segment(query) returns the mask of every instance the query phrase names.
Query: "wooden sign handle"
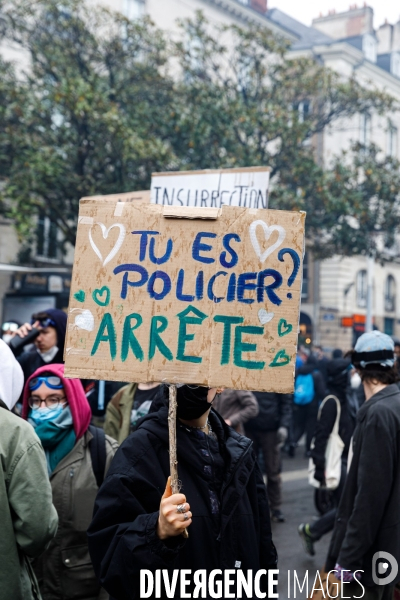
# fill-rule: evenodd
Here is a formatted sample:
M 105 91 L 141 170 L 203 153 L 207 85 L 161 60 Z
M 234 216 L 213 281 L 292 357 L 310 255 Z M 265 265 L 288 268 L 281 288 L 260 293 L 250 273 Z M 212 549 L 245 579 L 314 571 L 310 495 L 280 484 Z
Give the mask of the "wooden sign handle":
M 172 494 L 179 493 L 179 488 L 178 471 L 177 467 L 178 463 L 177 458 L 176 429 L 177 398 L 177 389 L 175 385 L 169 385 L 169 411 L 168 416 L 169 438 L 170 473 Z M 188 538 L 189 536 L 187 529 L 185 529 L 182 534 L 184 538 Z

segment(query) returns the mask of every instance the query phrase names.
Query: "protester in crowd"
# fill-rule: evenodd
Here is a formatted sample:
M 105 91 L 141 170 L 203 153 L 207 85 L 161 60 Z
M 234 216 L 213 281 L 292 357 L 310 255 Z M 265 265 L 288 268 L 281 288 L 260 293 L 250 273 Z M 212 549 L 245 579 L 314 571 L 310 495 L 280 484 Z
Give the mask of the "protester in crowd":
M 212 406 L 223 418 L 227 425 L 231 426 L 239 433 L 244 435 L 244 430 L 243 426 L 248 420 L 257 416 L 259 411 L 257 400 L 255 396 L 252 392 L 229 389 L 224 389 L 221 394 L 217 394 Z
M 150 382 L 148 383 L 132 383 L 123 387 L 113 396 L 106 409 L 106 414 L 104 426 L 104 431 L 111 437 L 116 439 L 120 445 L 135 428 L 138 420 L 143 417 L 149 412 L 152 402 L 162 395 L 161 386 L 160 382 Z
M 293 414 L 293 420 L 289 454 L 294 457 L 297 444 L 305 432 L 306 436 L 306 456 L 309 456 L 311 443 L 317 421 L 318 409 L 320 403 L 326 394 L 326 387 L 322 376 L 318 369 L 317 360 L 313 355 L 309 355 L 306 363 L 296 371 Z
M 338 359 L 343 358 L 343 351 L 341 349 L 337 348 L 333 350 L 332 355 L 332 359 Z
M 317 367 L 322 376 L 326 386 L 327 383 L 327 370 L 328 358 L 326 357 L 324 352 L 322 346 L 314 346 L 313 349 L 313 353 L 317 360 Z
M 64 365 L 50 364 L 37 370 L 28 380 L 24 388 L 22 415 L 34 428 L 44 447 L 47 461 L 47 468 L 53 495 L 53 501 L 60 518 L 57 535 L 34 565 L 40 588 L 44 600 L 93 600 L 108 598 L 96 579 L 91 563 L 87 543 L 86 530 L 90 523 L 96 494 L 117 448 L 117 443 L 98 429 L 90 426 L 91 412 L 80 379 L 64 379 Z
M 350 359 L 339 358 L 328 362 L 327 369 L 328 394 L 337 398 L 340 403 L 339 435 L 344 444 L 342 459 L 342 468 L 340 482 L 338 488 L 333 491 L 333 499 L 335 506 L 312 524 L 300 524 L 299 533 L 307 553 L 313 556 L 315 554 L 314 545 L 324 535 L 333 529 L 338 505 L 344 487 L 347 470 L 347 461 L 351 439 L 355 425 L 355 419 L 352 415 L 352 407 L 350 407 L 347 394 L 351 369 Z M 311 451 L 311 456 L 315 466 L 314 478 L 320 482 L 321 487 L 325 487 L 325 454 L 329 438 L 333 430 L 337 416 L 337 404 L 334 398 L 330 397 L 323 405 L 316 428 L 314 440 L 314 446 Z
M 257 417 L 249 420 L 245 426 L 246 435 L 254 442 L 255 452 L 258 457 L 261 449 L 267 477 L 267 492 L 271 513 L 272 521 L 284 523 L 285 519 L 281 511 L 282 497 L 281 468 L 281 447 L 287 439 L 292 417 L 293 394 L 284 394 L 264 392 L 254 392 L 260 409 Z
M 182 485 L 180 493 L 172 494 L 168 479 L 169 471 L 168 407 L 164 406 L 141 420 L 136 431 L 123 443 L 97 496 L 93 520 L 88 532 L 89 547 L 96 573 L 101 583 L 111 596 L 120 600 L 135 600 L 140 598 L 140 569 L 166 569 L 171 579 L 173 569 L 207 570 L 239 568 L 244 571 L 274 568 L 278 559 L 272 540 L 268 504 L 265 487 L 252 448 L 252 442 L 228 427 L 222 418 L 210 408 L 218 389 L 183 385 L 177 389 L 177 457 Z M 188 528 L 189 538 L 185 539 L 182 535 L 184 528 Z M 178 586 L 175 598 L 181 598 Z M 265 585 L 266 578 L 262 578 L 261 586 Z
M 42 446 L 32 427 L 11 412 L 23 389 L 24 379 L 22 370 L 5 341 L 0 340 L 0 455 L 1 459 L 0 480 L 0 503 L 1 523 L 0 546 L 0 597 L 5 600 L 36 600 L 40 598 L 38 585 L 30 564 L 30 560 L 39 556 L 56 533 L 58 520 L 57 514 L 52 502 L 51 488 L 48 480 L 46 461 Z
M 359 410 L 353 440 L 349 454 L 350 467 L 337 514 L 334 532 L 331 541 L 326 567 L 327 571 L 336 568 L 338 577 L 346 581 L 345 593 L 348 598 L 359 598 L 363 591 L 354 578 L 361 576 L 361 581 L 366 590 L 364 600 L 392 600 L 395 583 L 400 582 L 400 571 L 385 585 L 384 578 L 394 571 L 383 573 L 377 569 L 379 561 L 373 560 L 377 553 L 388 553 L 400 565 L 400 434 L 400 393 L 397 385 L 398 375 L 395 365 L 394 343 L 390 337 L 378 331 L 362 334 L 357 343 L 351 360 L 359 372 L 364 386 L 366 401 Z
M 32 315 L 32 323 L 26 323 L 19 328 L 16 333 L 21 339 L 26 338 L 33 328 L 41 330 L 34 340 L 34 348 L 28 352 L 24 352 L 24 346 L 19 346 L 18 350 L 14 352 L 24 372 L 25 381 L 40 367 L 50 364 L 59 364 L 64 362 L 63 357 L 67 320 L 67 316 L 65 312 L 61 310 L 51 308 L 44 311 Z
M 8 344 L 15 335 L 20 326 L 16 321 L 7 321 L 2 324 L 1 331 L 1 338 L 4 342 Z

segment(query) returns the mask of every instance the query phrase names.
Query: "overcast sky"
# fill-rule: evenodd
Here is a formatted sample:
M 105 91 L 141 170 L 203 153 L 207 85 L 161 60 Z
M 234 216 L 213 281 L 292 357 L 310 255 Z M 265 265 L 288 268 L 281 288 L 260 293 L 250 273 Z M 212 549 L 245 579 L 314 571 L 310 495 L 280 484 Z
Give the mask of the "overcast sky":
M 327 15 L 329 10 L 336 9 L 336 12 L 348 11 L 349 5 L 355 4 L 355 0 L 318 0 L 318 2 L 309 0 L 268 0 L 268 8 L 278 8 L 306 25 L 310 25 L 313 18 L 318 17 L 321 11 L 323 15 Z M 390 23 L 396 23 L 400 18 L 400 2 L 397 0 L 370 0 L 366 3 L 374 9 L 374 25 L 377 29 L 387 18 Z M 357 5 L 362 7 L 363 3 L 359 0 Z

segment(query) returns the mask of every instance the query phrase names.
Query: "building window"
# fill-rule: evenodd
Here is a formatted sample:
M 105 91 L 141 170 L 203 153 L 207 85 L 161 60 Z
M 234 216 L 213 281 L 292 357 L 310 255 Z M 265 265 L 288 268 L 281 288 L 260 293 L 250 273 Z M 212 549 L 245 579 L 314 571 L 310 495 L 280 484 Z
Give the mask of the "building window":
M 388 132 L 388 140 L 387 155 L 392 157 L 396 157 L 397 156 L 398 134 L 398 129 L 390 122 L 389 121 Z
M 385 311 L 390 312 L 395 311 L 396 305 L 396 283 L 394 278 L 391 274 L 386 278 L 385 291 Z
M 306 252 L 304 256 L 303 265 L 303 281 L 302 285 L 301 298 L 304 299 L 308 299 L 309 291 L 309 268 L 308 253 Z
M 37 229 L 37 249 L 36 253 L 38 257 L 50 259 L 56 259 L 58 254 L 57 249 L 57 227 L 47 216 L 41 215 L 38 220 Z
M 393 336 L 394 334 L 394 319 L 392 318 L 386 318 L 385 316 L 384 321 L 384 333 L 390 336 Z
M 371 117 L 369 113 L 362 113 L 360 117 L 360 143 L 365 146 L 368 146 L 371 142 Z
M 126 17 L 130 20 L 141 18 L 145 13 L 145 0 L 123 0 L 123 12 Z
M 357 306 L 362 308 L 367 306 L 367 291 L 368 287 L 367 282 L 367 270 L 360 270 L 357 275 L 356 286 L 357 302 Z
M 363 40 L 363 52 L 367 60 L 372 61 L 370 62 L 376 63 L 377 57 L 377 44 L 376 40 L 373 35 L 365 34 Z
M 396 77 L 400 78 L 400 54 L 396 52 L 392 53 L 391 60 L 391 73 Z

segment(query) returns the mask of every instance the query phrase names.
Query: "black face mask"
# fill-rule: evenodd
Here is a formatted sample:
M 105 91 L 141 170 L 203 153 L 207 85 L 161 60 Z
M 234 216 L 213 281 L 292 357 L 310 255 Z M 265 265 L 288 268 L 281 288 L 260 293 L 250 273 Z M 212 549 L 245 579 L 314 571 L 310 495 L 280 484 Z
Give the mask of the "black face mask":
M 200 387 L 192 388 L 186 385 L 177 388 L 177 417 L 186 420 L 192 420 L 200 418 L 211 406 L 211 403 L 207 402 L 208 388 L 204 387 Z

